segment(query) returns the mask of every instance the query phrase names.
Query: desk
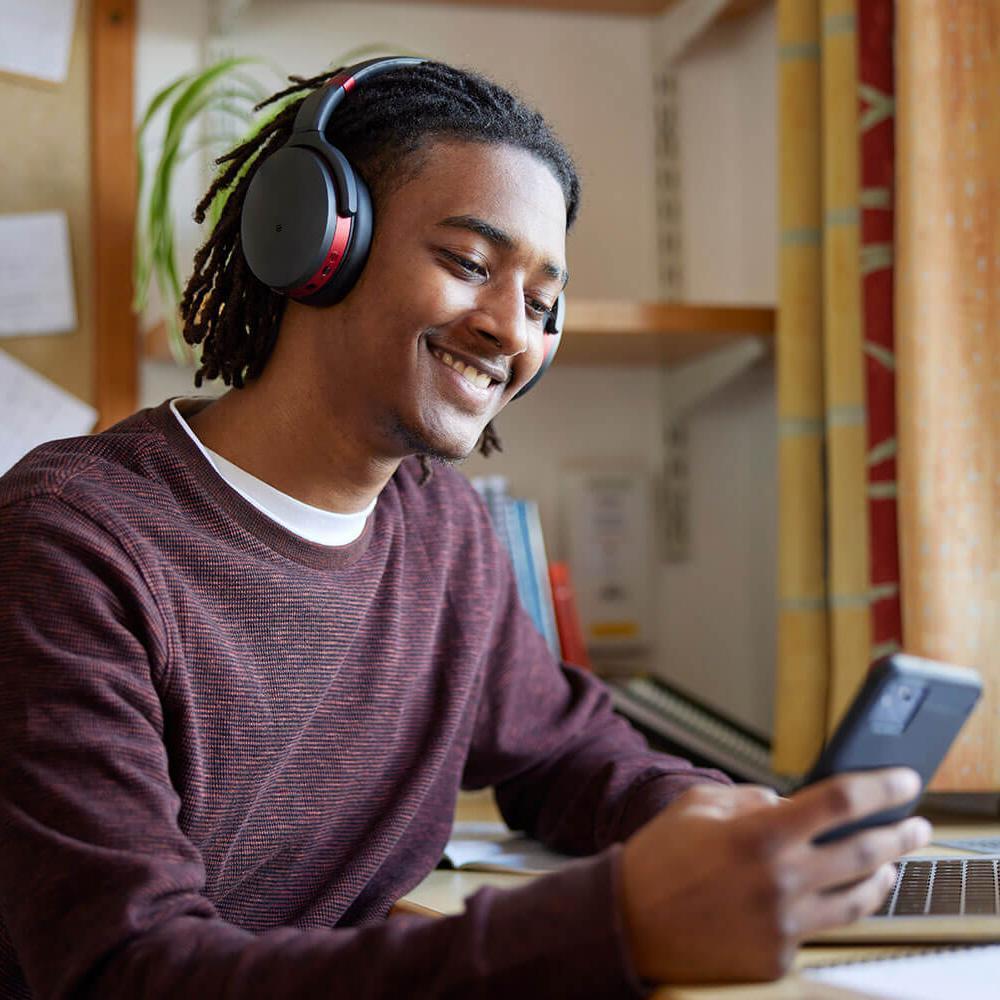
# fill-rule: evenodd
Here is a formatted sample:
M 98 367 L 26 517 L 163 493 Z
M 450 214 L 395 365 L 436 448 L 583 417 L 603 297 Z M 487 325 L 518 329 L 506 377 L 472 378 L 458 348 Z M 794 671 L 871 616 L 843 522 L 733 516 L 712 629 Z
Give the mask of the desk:
M 775 983 L 727 986 L 663 987 L 653 995 L 653 1000 L 835 1000 L 858 999 L 859 995 L 801 979 L 797 974 L 803 968 L 833 962 L 909 954 L 931 949 L 912 946 L 882 945 L 860 946 L 849 945 L 831 946 L 807 945 L 800 948 L 792 973 Z M 462 912 L 464 899 L 483 886 L 509 888 L 532 876 L 496 873 L 437 870 L 398 904 L 399 911 L 435 916 Z M 1000 820 L 983 820 L 937 814 L 932 816 L 925 813 L 933 821 L 936 835 L 956 838 L 979 836 L 1000 836 Z M 460 796 L 455 820 L 464 821 L 494 821 L 500 818 L 490 790 Z M 933 847 L 935 853 L 959 855 L 963 852 Z

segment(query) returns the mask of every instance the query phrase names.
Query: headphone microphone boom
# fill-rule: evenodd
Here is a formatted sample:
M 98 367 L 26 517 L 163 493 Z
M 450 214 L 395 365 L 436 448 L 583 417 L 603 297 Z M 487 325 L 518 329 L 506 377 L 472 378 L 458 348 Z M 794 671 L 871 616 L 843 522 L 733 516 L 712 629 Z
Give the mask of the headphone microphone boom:
M 306 305 L 321 307 L 340 302 L 357 282 L 370 251 L 373 227 L 373 210 L 369 190 L 346 156 L 325 137 L 329 120 L 350 92 L 369 78 L 400 67 L 417 65 L 427 60 L 411 57 L 376 58 L 345 68 L 303 101 L 296 116 L 290 139 L 261 163 L 250 182 L 242 208 L 240 236 L 244 255 L 251 272 L 270 289 Z M 551 363 L 561 338 L 566 302 L 562 293 L 546 318 L 543 361 L 536 375 L 515 395 L 517 399 L 534 386 Z

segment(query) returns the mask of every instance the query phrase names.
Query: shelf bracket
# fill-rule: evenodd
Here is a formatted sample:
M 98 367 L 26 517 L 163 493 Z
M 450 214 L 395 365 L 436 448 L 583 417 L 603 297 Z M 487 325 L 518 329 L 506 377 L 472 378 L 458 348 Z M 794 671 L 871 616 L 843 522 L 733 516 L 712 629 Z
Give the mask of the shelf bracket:
M 664 67 L 674 63 L 695 40 L 706 31 L 729 4 L 730 0 L 679 0 L 653 21 L 654 57 L 658 66 Z
M 232 31 L 239 18 L 250 6 L 252 0 L 210 0 L 208 7 L 210 35 L 223 36 Z
M 688 414 L 700 403 L 717 392 L 767 355 L 770 349 L 764 339 L 751 337 L 682 365 L 663 369 L 661 379 L 664 414 L 663 441 L 664 451 L 663 470 L 660 478 L 658 505 L 662 523 L 661 542 L 663 562 L 674 563 L 688 561 L 691 555 L 690 494 L 690 466 Z
M 751 336 L 687 362 L 664 368 L 662 372 L 662 398 L 668 421 L 676 420 L 739 376 L 768 354 L 769 348 L 764 338 Z

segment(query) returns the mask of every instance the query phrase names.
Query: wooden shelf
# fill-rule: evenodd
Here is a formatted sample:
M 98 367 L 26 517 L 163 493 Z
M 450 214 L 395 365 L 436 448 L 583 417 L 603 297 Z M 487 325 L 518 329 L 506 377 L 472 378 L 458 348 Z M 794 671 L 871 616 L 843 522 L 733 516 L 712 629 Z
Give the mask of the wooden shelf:
M 684 304 L 663 302 L 636 302 L 624 300 L 586 300 L 573 298 L 569 302 L 565 334 L 559 349 L 558 363 L 581 365 L 625 365 L 674 364 L 695 358 L 747 335 L 773 340 L 776 318 L 775 309 L 768 307 Z M 144 334 L 143 356 L 153 360 L 171 360 L 164 323 L 160 322 Z
M 776 319 L 775 309 L 767 307 L 686 304 L 661 302 L 603 301 L 569 299 L 565 332 L 556 363 L 584 365 L 613 365 L 674 364 L 693 359 L 749 335 L 773 341 Z
M 617 15 L 629 17 L 657 17 L 677 4 L 680 0 L 406 0 L 417 5 L 430 5 L 461 6 L 471 8 L 516 9 L 581 14 Z M 214 33 L 224 34 L 230 31 L 253 0 L 208 0 L 209 22 Z M 739 18 L 773 1 L 769 0 L 729 0 L 718 15 L 716 20 L 725 21 Z M 371 0 L 371 2 L 398 3 L 400 0 Z
M 679 0 L 412 0 L 417 3 L 434 5 L 439 4 L 457 6 L 508 9 L 516 8 L 567 13 L 582 13 L 631 16 L 658 16 L 676 4 Z M 772 0 L 730 0 L 719 16 L 720 21 L 740 17 Z M 247 5 L 248 0 L 215 0 L 220 6 Z M 398 2 L 398 0 L 379 0 L 379 2 Z

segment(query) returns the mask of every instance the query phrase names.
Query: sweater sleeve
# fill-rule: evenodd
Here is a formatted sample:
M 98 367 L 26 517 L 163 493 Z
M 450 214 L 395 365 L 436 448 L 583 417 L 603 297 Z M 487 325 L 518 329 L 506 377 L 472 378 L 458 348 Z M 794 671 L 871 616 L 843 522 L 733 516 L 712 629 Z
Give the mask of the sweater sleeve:
M 720 771 L 696 767 L 684 759 L 651 751 L 644 737 L 613 710 L 607 687 L 590 673 L 556 661 L 520 603 L 509 561 L 498 543 L 495 559 L 498 592 L 495 598 L 497 611 L 470 754 L 463 778 L 464 788 L 495 786 L 497 804 L 511 829 L 523 830 L 555 848 L 571 854 L 591 854 L 628 837 L 687 788 L 701 782 L 730 783 L 730 779 Z
M 177 996 L 263 998 L 430 996 L 640 996 L 640 988 L 621 961 L 623 931 L 615 915 L 619 857 L 615 848 L 512 892 L 481 891 L 470 900 L 464 914 L 439 920 L 402 917 L 364 928 L 317 929 L 277 928 L 256 935 L 222 919 L 205 893 L 205 871 L 199 852 L 178 823 L 183 804 L 173 786 L 165 734 L 172 723 L 157 693 L 168 658 L 168 635 L 141 571 L 118 539 L 70 508 L 51 514 L 55 501 L 45 501 L 48 513 L 2 510 L 0 533 L 0 730 L 5 736 L 0 775 L 0 916 L 0 994 L 22 995 L 18 969 L 33 997 L 167 998 Z

